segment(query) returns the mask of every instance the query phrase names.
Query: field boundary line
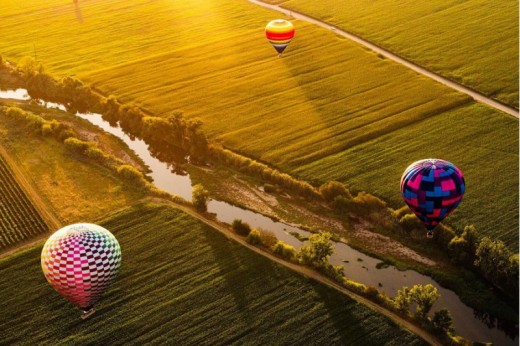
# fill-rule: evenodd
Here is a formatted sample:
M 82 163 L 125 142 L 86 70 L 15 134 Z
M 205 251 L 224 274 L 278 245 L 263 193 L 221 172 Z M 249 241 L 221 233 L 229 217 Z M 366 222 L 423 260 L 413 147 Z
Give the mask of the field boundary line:
M 466 94 L 473 98 L 474 101 L 483 103 L 509 115 L 519 118 L 519 111 L 512 107 L 498 101 L 494 100 L 475 90 L 460 84 L 427 69 L 419 65 L 397 55 L 387 50 L 356 35 L 332 25 L 306 14 L 292 10 L 287 9 L 279 5 L 269 4 L 259 0 L 248 0 L 249 2 L 263 7 L 280 12 L 288 16 L 306 21 L 324 28 L 364 46 L 375 52 L 416 72 L 445 85 L 453 89 Z
M 42 199 L 33 186 L 27 179 L 22 167 L 19 167 L 15 160 L 0 142 L 0 154 L 5 160 L 7 164 L 13 173 L 16 181 L 22 188 L 26 192 L 29 199 L 34 205 L 38 212 L 39 212 L 46 223 L 50 230 L 60 228 L 61 223 L 58 219 L 48 207 L 46 203 Z

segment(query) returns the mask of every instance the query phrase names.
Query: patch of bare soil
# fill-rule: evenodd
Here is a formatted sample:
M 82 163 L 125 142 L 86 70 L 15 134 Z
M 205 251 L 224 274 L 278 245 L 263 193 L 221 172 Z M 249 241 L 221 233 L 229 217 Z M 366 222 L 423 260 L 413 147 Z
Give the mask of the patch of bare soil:
M 119 150 L 114 150 L 100 140 L 100 135 L 98 133 L 84 129 L 76 128 L 75 129 L 78 133 L 81 140 L 83 140 L 96 143 L 100 149 L 109 154 L 121 160 L 125 163 L 133 166 L 141 170 L 144 168 L 131 157 L 128 153 L 121 149 Z
M 354 232 L 350 235 L 360 240 L 372 249 L 380 253 L 390 255 L 394 257 L 406 260 L 410 260 L 430 266 L 437 266 L 437 263 L 427 258 L 420 255 L 415 251 L 392 239 L 386 236 L 370 231 L 366 225 L 362 223 L 357 223 L 354 227 Z

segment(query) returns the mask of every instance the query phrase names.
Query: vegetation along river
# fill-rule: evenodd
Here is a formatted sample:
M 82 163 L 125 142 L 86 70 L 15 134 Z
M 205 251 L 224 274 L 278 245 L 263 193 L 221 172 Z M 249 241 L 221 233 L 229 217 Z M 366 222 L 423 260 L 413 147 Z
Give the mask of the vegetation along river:
M 376 266 L 380 260 L 364 254 L 341 242 L 337 242 L 330 262 L 335 265 L 343 265 L 346 277 L 360 283 L 375 287 L 392 297 L 404 286 L 410 287 L 416 284 L 432 284 L 437 288 L 442 297 L 434 304 L 433 311 L 446 308 L 450 311 L 453 318 L 456 333 L 470 340 L 484 342 L 492 342 L 496 345 L 518 345 L 518 332 L 516 328 L 501 328 L 500 322 L 476 311 L 465 305 L 453 291 L 444 288 L 431 278 L 412 270 L 399 271 L 395 266 L 384 266 L 378 270 Z M 85 119 L 109 133 L 121 139 L 150 169 L 149 175 L 157 187 L 172 194 L 177 195 L 189 201 L 192 197 L 192 184 L 189 174 L 176 172 L 171 165 L 160 161 L 151 154 L 146 143 L 142 140 L 128 136 L 121 128 L 112 126 L 98 114 L 90 113 L 85 114 L 75 113 L 79 117 Z M 298 249 L 304 243 L 289 233 L 298 233 L 304 237 L 308 237 L 310 232 L 282 222 L 277 222 L 261 214 L 232 205 L 223 201 L 211 200 L 208 204 L 208 212 L 216 214 L 216 219 L 229 224 L 235 219 L 240 219 L 248 223 L 254 228 L 260 228 L 274 232 L 277 238 Z M 0 99 L 9 99 L 26 100 L 30 99 L 25 89 L 0 91 Z M 52 103 L 43 103 L 48 107 L 58 108 L 65 110 L 65 106 Z

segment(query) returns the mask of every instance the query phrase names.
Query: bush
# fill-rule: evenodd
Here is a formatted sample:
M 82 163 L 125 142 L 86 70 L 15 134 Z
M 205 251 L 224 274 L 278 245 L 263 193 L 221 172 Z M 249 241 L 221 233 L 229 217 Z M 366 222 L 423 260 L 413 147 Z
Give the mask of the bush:
M 257 229 L 252 229 L 249 233 L 246 239 L 247 242 L 252 245 L 258 245 L 262 243 L 262 241 L 260 233 Z
M 344 271 L 344 266 L 340 265 L 335 266 L 327 262 L 316 268 L 321 272 L 321 273 L 337 282 L 341 283 L 343 282 L 344 274 L 343 269 Z
M 283 258 L 291 261 L 295 261 L 297 256 L 297 252 L 293 246 L 287 244 L 280 240 L 274 245 L 273 250 L 273 252 L 277 255 Z
M 271 248 L 276 244 L 278 240 L 273 232 L 265 230 L 259 229 L 261 240 L 262 244 L 266 247 Z
M 142 173 L 134 167 L 129 165 L 119 165 L 121 166 L 117 167 L 117 171 L 118 175 L 120 175 L 122 179 L 130 183 L 139 187 L 143 187 L 146 186 L 146 181 Z
M 88 142 L 86 142 L 74 137 L 70 137 L 66 139 L 65 138 L 64 144 L 67 149 L 73 152 L 80 154 L 84 154 L 93 144 Z
M 406 214 L 399 219 L 399 223 L 406 231 L 410 232 L 424 229 L 424 226 L 418 217 L 413 214 Z
M 194 206 L 198 211 L 205 212 L 207 211 L 207 204 L 209 197 L 209 193 L 201 184 L 197 184 L 193 187 L 192 196 L 192 202 Z
M 338 196 L 342 196 L 346 200 L 352 200 L 352 196 L 350 192 L 342 183 L 335 181 L 329 181 L 320 186 L 319 191 L 324 200 L 330 203 L 334 201 Z
M 250 234 L 251 230 L 251 228 L 249 224 L 239 219 L 234 219 L 232 225 L 232 229 L 238 234 L 243 236 L 247 236 Z

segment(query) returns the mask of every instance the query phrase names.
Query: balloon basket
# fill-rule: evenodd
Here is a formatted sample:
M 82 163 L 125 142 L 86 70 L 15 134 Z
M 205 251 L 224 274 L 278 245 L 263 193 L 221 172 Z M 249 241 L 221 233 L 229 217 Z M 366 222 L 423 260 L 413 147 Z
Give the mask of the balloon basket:
M 93 308 L 89 309 L 91 310 L 85 312 L 84 310 L 82 314 L 81 316 L 81 319 L 84 320 L 88 318 L 94 314 L 96 310 Z

